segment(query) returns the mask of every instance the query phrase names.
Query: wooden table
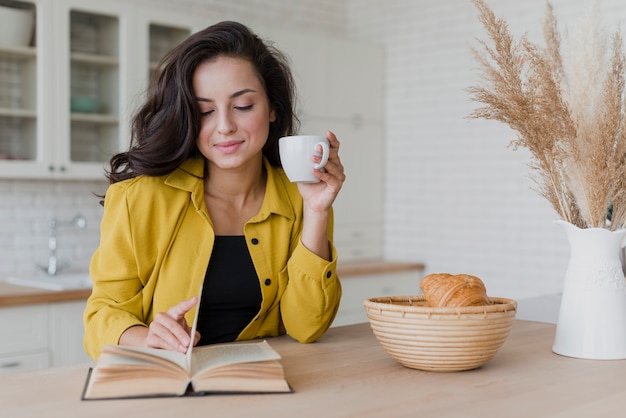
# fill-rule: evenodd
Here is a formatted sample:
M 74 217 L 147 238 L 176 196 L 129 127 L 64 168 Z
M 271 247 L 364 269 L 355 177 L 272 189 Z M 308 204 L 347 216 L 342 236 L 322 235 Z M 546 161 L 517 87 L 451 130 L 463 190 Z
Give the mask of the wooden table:
M 498 417 L 584 417 L 623 416 L 626 408 L 626 361 L 593 361 L 562 357 L 551 352 L 555 325 L 517 320 L 514 325 L 509 338 L 494 359 L 481 368 L 471 371 L 452 373 L 433 373 L 405 368 L 390 358 L 372 334 L 368 323 L 330 329 L 317 343 L 299 344 L 287 337 L 269 339 L 270 344 L 282 354 L 287 378 L 296 393 L 271 395 L 213 395 L 195 398 L 171 398 L 101 401 L 80 401 L 80 395 L 89 365 L 47 369 L 0 376 L 0 415 L 4 417 L 152 417 L 281 417 L 285 416 L 310 417 Z

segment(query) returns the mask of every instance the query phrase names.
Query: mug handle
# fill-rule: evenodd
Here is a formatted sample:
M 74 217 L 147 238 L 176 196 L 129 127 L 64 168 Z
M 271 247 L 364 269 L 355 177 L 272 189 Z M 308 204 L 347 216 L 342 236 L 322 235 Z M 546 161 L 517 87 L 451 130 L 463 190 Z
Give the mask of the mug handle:
M 329 155 L 329 144 L 326 142 L 318 142 L 315 147 L 316 150 L 319 144 L 322 148 L 322 154 L 320 163 L 317 164 L 313 167 L 316 169 L 320 169 L 324 167 L 328 161 Z

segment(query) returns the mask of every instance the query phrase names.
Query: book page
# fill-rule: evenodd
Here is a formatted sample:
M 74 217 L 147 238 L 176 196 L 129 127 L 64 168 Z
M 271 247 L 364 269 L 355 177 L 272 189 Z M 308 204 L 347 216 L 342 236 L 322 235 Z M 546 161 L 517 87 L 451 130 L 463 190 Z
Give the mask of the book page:
M 201 299 L 203 288 L 203 284 L 201 284 L 198 296 L 198 301 L 196 305 L 196 309 L 193 322 L 192 327 L 190 334 L 190 342 L 186 354 L 186 370 L 190 371 L 190 374 L 194 374 L 191 371 L 192 358 L 194 343 L 195 334 L 197 329 L 197 325 L 199 316 Z
M 193 390 L 197 392 L 222 393 L 284 393 L 293 392 L 289 385 L 285 379 L 283 368 L 279 360 L 268 360 L 270 361 L 244 363 L 227 365 L 213 369 L 209 369 L 198 373 L 192 378 L 192 384 Z
M 211 369 L 227 365 L 250 362 L 255 362 L 273 360 L 278 360 L 282 357 L 265 341 L 252 343 L 230 343 L 210 345 L 194 348 L 193 353 L 191 367 L 191 376 L 202 370 Z
M 126 357 L 125 363 L 140 362 L 162 363 L 165 361 L 174 364 L 184 371 L 188 371 L 186 359 L 185 355 L 181 353 L 169 350 L 153 348 L 131 346 L 113 345 L 105 345 L 102 350 L 101 358 L 103 354 L 115 355 L 116 362 L 121 363 L 122 361 L 119 357 Z M 99 360 L 98 363 L 105 363 Z

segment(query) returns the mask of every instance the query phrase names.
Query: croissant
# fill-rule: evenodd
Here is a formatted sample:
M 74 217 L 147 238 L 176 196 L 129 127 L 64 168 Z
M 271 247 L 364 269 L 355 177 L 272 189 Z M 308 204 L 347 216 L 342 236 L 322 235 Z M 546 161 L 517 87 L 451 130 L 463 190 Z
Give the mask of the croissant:
M 420 286 L 429 306 L 434 307 L 453 307 L 474 306 L 487 305 L 489 302 L 484 284 L 480 278 L 470 275 L 465 274 L 453 275 L 446 273 L 426 275 L 421 281 Z

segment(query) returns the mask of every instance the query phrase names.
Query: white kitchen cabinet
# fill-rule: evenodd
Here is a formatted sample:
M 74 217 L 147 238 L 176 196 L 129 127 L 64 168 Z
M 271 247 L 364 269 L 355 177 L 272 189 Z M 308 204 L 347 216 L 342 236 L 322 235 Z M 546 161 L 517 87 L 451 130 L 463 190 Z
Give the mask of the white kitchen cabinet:
M 103 178 L 103 163 L 128 140 L 127 117 L 125 106 L 125 92 L 128 88 L 129 72 L 129 31 L 132 24 L 131 8 L 123 2 L 100 2 L 85 0 L 18 0 L 10 5 L 30 7 L 35 10 L 36 19 L 33 45 L 20 48 L 24 71 L 20 85 L 24 99 L 20 104 L 15 103 L 0 110 L 0 123 L 10 124 L 11 135 L 3 134 L 0 139 L 0 178 Z M 10 55 L 14 47 L 0 48 L 0 57 Z M 0 90 L 6 81 L 0 79 Z
M 339 310 L 332 326 L 338 326 L 364 322 L 368 320 L 363 304 L 364 300 L 373 297 L 418 295 L 422 293 L 419 287 L 424 267 L 418 265 L 397 270 L 391 269 L 387 272 L 376 269 L 374 264 L 372 273 L 362 272 L 355 274 L 341 274 L 341 268 L 339 272 L 342 288 L 342 297 Z
M 381 125 L 373 122 L 354 124 L 349 121 L 340 119 L 326 122 L 322 120 L 303 120 L 303 132 L 323 133 L 330 128 L 340 140 L 340 155 L 347 179 L 333 205 L 335 224 L 334 242 L 342 262 L 363 259 L 374 259 L 382 257 L 383 201 L 383 134 Z
M 36 351 L 28 354 L 19 354 L 0 356 L 0 374 L 5 374 L 22 371 L 49 367 L 49 357 L 47 351 Z
M 150 76 L 163 56 L 171 49 L 190 35 L 220 20 L 216 13 L 210 16 L 192 15 L 184 13 L 175 13 L 170 10 L 165 11 L 154 7 L 137 6 L 135 20 L 133 64 L 134 70 L 132 74 L 135 91 L 129 91 L 128 102 L 133 109 L 142 103 L 144 90 L 148 85 Z
M 8 373 L 33 368 L 47 367 L 49 364 L 47 336 L 47 305 L 26 305 L 28 306 L 10 307 L 0 309 L 0 373 Z
M 7 373 L 30 369 L 92 362 L 83 350 L 83 327 L 82 316 L 86 300 L 37 304 L 0 308 L 0 373 Z
M 347 120 L 355 124 L 364 123 L 382 124 L 384 120 L 384 51 L 382 47 L 370 43 L 358 42 L 347 40 L 332 40 L 327 47 L 328 61 L 328 71 L 332 71 L 332 76 L 328 78 L 328 90 L 332 93 L 331 100 L 325 101 L 326 116 L 343 120 Z
M 317 35 L 295 30 L 290 30 L 274 27 L 263 32 L 275 43 L 276 47 L 285 53 L 291 62 L 299 96 L 299 116 L 305 119 L 320 119 L 328 121 L 336 120 L 362 122 L 366 121 L 380 123 L 384 122 L 384 73 L 384 51 L 382 47 L 374 44 L 363 42 Z
M 77 179 L 102 179 L 111 156 L 127 148 L 130 140 L 130 121 L 147 85 L 148 74 L 164 53 L 191 33 L 218 20 L 215 14 L 202 15 L 179 14 L 153 6 L 119 0 L 104 2 L 93 0 L 17 0 L 6 3 L 12 7 L 26 7 L 34 10 L 36 18 L 33 43 L 27 46 L 0 46 L 0 178 Z M 5 100 L 3 90 L 9 91 Z
M 84 334 L 83 315 L 86 301 L 77 301 L 48 304 L 48 340 L 51 365 L 58 366 L 92 362 L 91 358 L 84 352 L 83 339 Z
M 53 54 L 50 45 L 52 34 L 52 23 L 50 17 L 50 2 L 42 0 L 20 0 L 8 4 L 2 3 L 3 7 L 8 7 L 29 10 L 33 13 L 34 20 L 31 40 L 25 44 L 11 44 L 7 41 L 0 46 L 0 177 L 47 176 L 48 166 L 53 148 L 53 144 L 46 141 L 47 133 L 53 132 L 52 118 L 42 117 L 52 103 L 53 90 L 47 72 L 51 71 Z
M 130 87 L 132 47 L 129 37 L 132 27 L 132 9 L 128 4 L 120 2 L 94 2 L 82 0 L 54 0 L 54 12 L 56 51 L 54 72 L 56 76 L 55 102 L 56 120 L 55 132 L 59 139 L 56 147 L 55 162 L 49 166 L 53 175 L 66 178 L 102 178 L 105 165 L 112 155 L 118 152 L 128 143 L 129 133 L 128 123 L 129 117 L 126 101 L 126 93 Z
M 334 205 L 335 217 L 335 242 L 342 261 L 378 258 L 382 256 L 383 185 L 384 175 L 384 139 L 383 84 L 384 56 L 382 47 L 367 43 L 321 36 L 298 31 L 268 28 L 266 34 L 290 59 L 298 93 L 298 114 L 301 121 L 301 133 L 324 135 L 328 129 L 336 134 L 341 143 L 340 154 L 347 178 Z

